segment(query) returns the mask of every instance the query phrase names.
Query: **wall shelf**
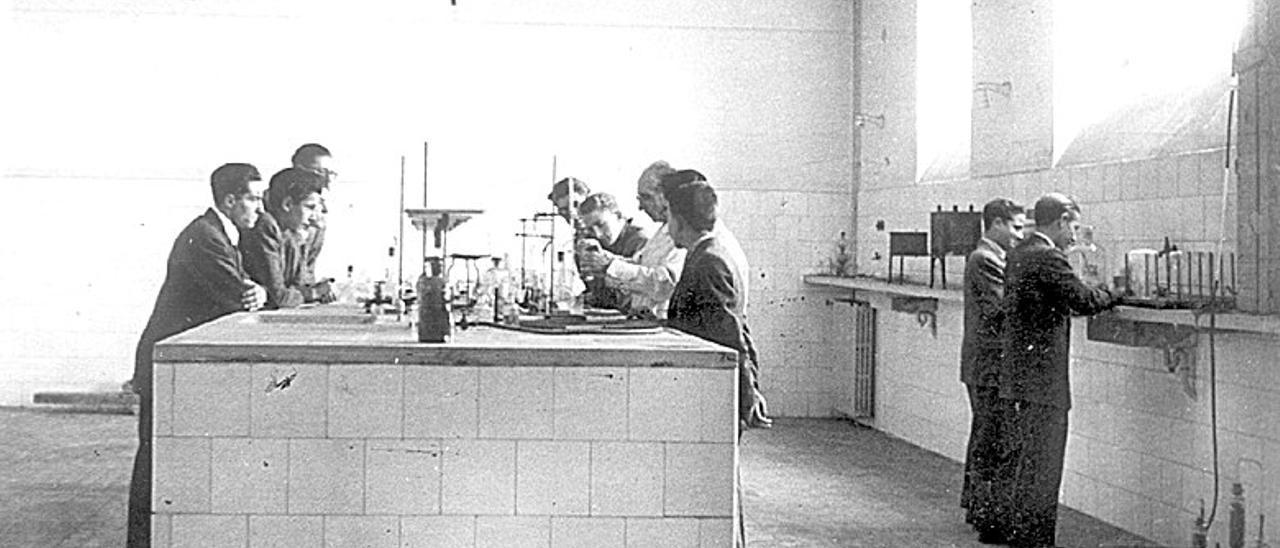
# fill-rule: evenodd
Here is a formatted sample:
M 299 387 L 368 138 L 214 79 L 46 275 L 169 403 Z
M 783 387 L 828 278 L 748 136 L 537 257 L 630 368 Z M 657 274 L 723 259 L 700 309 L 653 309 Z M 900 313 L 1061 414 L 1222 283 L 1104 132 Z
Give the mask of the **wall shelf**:
M 940 301 L 963 302 L 963 293 L 961 289 L 947 289 L 931 288 L 925 285 L 889 283 L 882 279 L 866 276 L 844 277 L 821 275 L 804 275 L 803 280 L 805 284 L 817 286 L 842 288 L 880 293 L 892 296 L 926 298 L 931 298 Z
M 929 288 L 925 285 L 889 283 L 883 279 L 866 276 L 843 277 L 824 275 L 805 275 L 802 280 L 808 285 L 866 291 L 891 296 L 932 298 L 942 302 L 963 303 L 963 292 L 960 288 L 952 289 Z M 1239 312 L 1227 312 L 1217 314 L 1216 326 L 1219 331 L 1227 331 L 1280 336 L 1280 315 L 1258 315 Z M 1197 325 L 1197 317 L 1191 309 L 1158 309 L 1127 306 L 1119 306 L 1109 312 L 1113 318 L 1141 322 L 1193 326 Z M 1208 315 L 1200 315 L 1199 327 L 1208 327 Z
M 1218 313 L 1215 324 L 1218 331 L 1229 331 L 1275 335 L 1280 335 L 1280 315 L 1257 315 L 1238 312 Z M 1188 309 L 1155 309 L 1127 306 L 1118 306 L 1110 312 L 1115 318 L 1143 322 L 1193 326 L 1198 324 L 1195 313 Z M 1209 320 L 1207 314 L 1201 314 L 1198 325 L 1207 329 Z

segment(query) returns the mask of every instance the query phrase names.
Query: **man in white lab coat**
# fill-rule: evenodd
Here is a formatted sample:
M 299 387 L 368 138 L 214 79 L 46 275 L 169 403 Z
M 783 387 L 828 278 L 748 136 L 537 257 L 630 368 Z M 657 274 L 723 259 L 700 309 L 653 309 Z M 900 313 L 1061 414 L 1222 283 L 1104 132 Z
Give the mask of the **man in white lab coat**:
M 603 273 L 608 286 L 622 291 L 627 295 L 629 312 L 640 317 L 665 318 L 668 304 L 682 268 L 686 251 L 677 247 L 671 237 L 668 225 L 668 206 L 659 184 L 663 176 L 676 172 L 664 161 L 656 161 L 644 170 L 637 181 L 637 197 L 640 209 L 661 226 L 633 256 L 623 257 L 601 250 L 583 252 L 580 257 L 585 269 Z

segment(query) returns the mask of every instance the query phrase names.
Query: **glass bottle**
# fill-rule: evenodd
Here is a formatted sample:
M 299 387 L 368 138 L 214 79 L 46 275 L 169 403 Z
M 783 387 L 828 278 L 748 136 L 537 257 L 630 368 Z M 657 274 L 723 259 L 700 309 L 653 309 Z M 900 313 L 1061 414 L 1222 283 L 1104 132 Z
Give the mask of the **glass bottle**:
M 418 320 L 417 329 L 419 342 L 440 343 L 449 342 L 452 335 L 452 324 L 447 281 L 443 275 L 443 259 L 434 257 L 426 259 L 430 268 L 422 274 L 417 283 L 418 302 Z

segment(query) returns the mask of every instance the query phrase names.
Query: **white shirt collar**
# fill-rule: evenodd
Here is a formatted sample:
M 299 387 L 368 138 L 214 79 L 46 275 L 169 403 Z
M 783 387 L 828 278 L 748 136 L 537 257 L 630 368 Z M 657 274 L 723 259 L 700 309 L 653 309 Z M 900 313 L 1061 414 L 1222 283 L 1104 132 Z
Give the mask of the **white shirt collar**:
M 238 247 L 239 235 L 238 229 L 232 221 L 216 207 L 211 210 L 213 210 L 221 222 L 223 227 L 224 231 L 232 243 L 233 247 Z
M 1042 239 L 1046 242 L 1052 247 L 1057 248 L 1056 244 L 1048 236 L 1041 232 L 1037 231 L 1033 232 L 1033 237 L 1038 237 Z

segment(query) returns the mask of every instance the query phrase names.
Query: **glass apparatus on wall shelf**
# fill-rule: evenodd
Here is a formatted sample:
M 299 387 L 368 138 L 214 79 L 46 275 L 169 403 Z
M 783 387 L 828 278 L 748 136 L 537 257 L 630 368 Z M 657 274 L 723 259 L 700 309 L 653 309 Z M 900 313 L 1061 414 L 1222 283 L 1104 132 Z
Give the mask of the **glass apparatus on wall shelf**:
M 1091 284 L 1104 285 L 1111 282 L 1115 288 L 1123 288 L 1124 284 L 1120 280 L 1109 278 L 1109 271 L 1106 250 L 1095 242 L 1095 228 L 1091 226 L 1081 226 L 1076 237 L 1076 243 L 1067 250 L 1068 259 L 1072 265 L 1073 269 L 1080 278 Z
M 1153 308 L 1203 308 L 1209 306 L 1233 309 L 1237 292 L 1235 254 L 1226 252 L 1219 255 L 1211 252 L 1181 250 L 1166 237 L 1162 249 L 1141 248 L 1131 250 L 1124 255 L 1123 275 L 1116 276 L 1118 288 L 1124 290 L 1123 304 Z

